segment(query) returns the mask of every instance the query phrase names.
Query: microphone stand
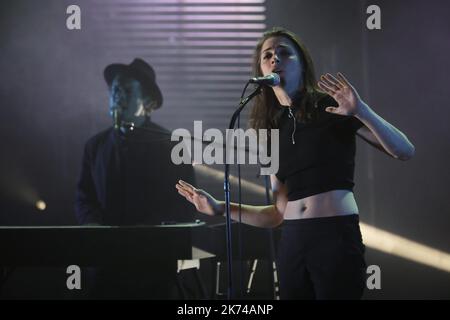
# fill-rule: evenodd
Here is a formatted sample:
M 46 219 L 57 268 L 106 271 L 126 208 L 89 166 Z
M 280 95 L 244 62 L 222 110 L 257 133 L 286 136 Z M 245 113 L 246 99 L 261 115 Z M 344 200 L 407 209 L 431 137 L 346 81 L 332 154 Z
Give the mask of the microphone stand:
M 226 234 L 228 269 L 228 281 L 227 296 L 228 300 L 233 298 L 233 290 L 232 267 L 232 249 L 231 226 L 231 221 L 230 198 L 229 178 L 230 170 L 230 166 L 227 160 L 228 154 L 227 155 L 228 147 L 228 138 L 227 136 L 225 165 L 224 180 L 225 203 L 226 223 Z M 240 101 L 239 106 L 232 116 L 231 121 L 230 119 L 229 129 L 234 129 L 235 123 L 238 117 L 245 106 L 250 100 L 261 92 L 262 85 L 259 84 L 257 88 L 248 96 Z
M 268 229 L 269 238 L 270 246 L 270 259 L 271 257 L 269 272 L 271 272 L 271 279 L 273 292 L 273 296 L 274 300 L 279 300 L 279 283 L 277 271 L 278 265 L 277 267 L 275 256 L 276 255 L 275 248 L 275 244 L 274 240 L 273 229 Z M 268 206 L 272 203 L 270 193 L 270 179 L 267 174 L 265 177 L 265 188 L 266 202 Z

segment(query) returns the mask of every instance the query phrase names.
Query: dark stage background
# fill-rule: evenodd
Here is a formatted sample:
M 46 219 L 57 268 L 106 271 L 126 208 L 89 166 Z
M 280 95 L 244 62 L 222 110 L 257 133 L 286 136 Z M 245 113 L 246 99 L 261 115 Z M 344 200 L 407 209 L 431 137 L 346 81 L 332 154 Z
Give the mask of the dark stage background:
M 382 274 L 382 290 L 366 290 L 366 299 L 450 299 L 450 235 L 450 203 L 448 196 L 450 144 L 449 110 L 450 54 L 448 14 L 450 7 L 447 1 L 355 1 L 308 0 L 264 1 L 105 1 L 49 1 L 13 0 L 0 3 L 0 101 L 2 113 L 0 120 L 0 225 L 76 225 L 73 211 L 74 195 L 84 143 L 88 138 L 111 124 L 108 114 L 108 92 L 102 76 L 103 67 L 114 62 L 128 63 L 138 55 L 154 65 L 165 100 L 163 108 L 154 113 L 153 120 L 170 129 L 183 128 L 193 131 L 193 120 L 203 120 L 203 130 L 212 127 L 222 129 L 226 127 L 246 80 L 251 74 L 250 65 L 252 49 L 264 29 L 274 26 L 284 26 L 301 36 L 311 53 L 318 73 L 343 71 L 353 83 L 363 98 L 378 113 L 405 133 L 416 147 L 416 156 L 408 162 L 393 160 L 359 140 L 358 148 L 355 192 L 363 223 L 438 250 L 442 257 L 441 268 L 429 266 L 378 250 L 366 242 L 368 263 L 380 266 Z M 68 297 L 64 290 L 65 271 L 19 269 L 7 285 L 11 297 Z M 221 179 L 211 176 L 205 168 L 196 168 L 198 185 L 223 199 Z M 73 3 L 81 7 L 81 30 L 68 30 L 66 8 Z M 368 30 L 366 9 L 371 3 L 381 7 L 381 30 Z M 264 181 L 256 176 L 257 168 L 243 166 L 243 178 L 262 187 Z M 264 204 L 264 195 L 257 191 L 249 191 L 244 194 L 244 203 Z M 44 211 L 37 210 L 34 203 L 42 198 L 48 206 Z M 211 168 L 221 170 L 221 165 Z

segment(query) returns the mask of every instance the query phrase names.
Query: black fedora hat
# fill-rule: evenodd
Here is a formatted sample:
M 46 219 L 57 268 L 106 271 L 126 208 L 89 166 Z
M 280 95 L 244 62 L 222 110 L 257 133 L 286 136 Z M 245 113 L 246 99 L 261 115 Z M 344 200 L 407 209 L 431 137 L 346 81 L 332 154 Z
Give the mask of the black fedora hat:
M 156 109 L 160 108 L 163 102 L 163 98 L 160 90 L 156 82 L 156 77 L 155 73 L 153 69 L 148 63 L 143 60 L 139 58 L 135 58 L 130 64 L 112 64 L 107 66 L 104 70 L 104 77 L 109 87 L 111 87 L 113 80 L 117 74 L 125 74 L 130 75 L 139 81 L 144 89 L 147 89 L 151 96 L 156 100 L 157 104 Z

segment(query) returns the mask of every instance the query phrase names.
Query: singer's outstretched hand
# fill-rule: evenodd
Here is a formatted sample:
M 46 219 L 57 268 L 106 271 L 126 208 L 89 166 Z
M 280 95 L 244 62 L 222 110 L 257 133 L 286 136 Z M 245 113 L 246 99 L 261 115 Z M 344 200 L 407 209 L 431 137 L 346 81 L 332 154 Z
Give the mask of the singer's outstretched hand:
M 330 106 L 325 109 L 328 112 L 346 116 L 353 116 L 358 114 L 365 104 L 361 99 L 359 95 L 356 90 L 345 77 L 342 73 L 337 73 L 337 78 L 332 75 L 328 73 L 326 75 L 322 75 L 318 83 L 319 87 L 335 99 L 338 104 L 338 107 L 332 107 Z
M 204 190 L 198 189 L 183 180 L 179 180 L 179 181 L 176 185 L 179 194 L 183 196 L 190 202 L 195 205 L 196 209 L 200 212 L 212 216 L 219 215 L 223 215 L 224 211 L 223 205 L 217 200 Z

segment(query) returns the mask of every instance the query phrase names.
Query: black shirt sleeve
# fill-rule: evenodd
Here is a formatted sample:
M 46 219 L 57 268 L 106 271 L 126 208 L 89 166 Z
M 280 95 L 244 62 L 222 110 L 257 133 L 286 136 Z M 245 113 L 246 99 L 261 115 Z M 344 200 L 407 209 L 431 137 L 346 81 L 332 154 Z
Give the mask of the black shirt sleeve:
M 349 124 L 348 124 L 352 132 L 356 133 L 360 128 L 364 126 L 364 124 L 357 118 L 353 116 L 352 115 L 350 121 L 349 119 Z

